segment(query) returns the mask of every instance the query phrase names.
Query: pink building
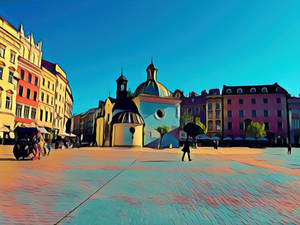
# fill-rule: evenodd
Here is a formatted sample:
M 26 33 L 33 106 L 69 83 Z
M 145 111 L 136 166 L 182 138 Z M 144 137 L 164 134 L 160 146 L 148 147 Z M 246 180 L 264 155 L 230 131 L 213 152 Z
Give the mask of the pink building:
M 287 120 L 287 91 L 276 83 L 272 85 L 237 86 L 226 86 L 224 85 L 222 93 L 223 97 L 223 117 L 224 137 L 229 136 L 233 138 L 238 137 L 245 137 L 245 129 L 251 121 L 257 122 L 265 124 L 265 129 L 267 132 L 267 137 L 271 142 L 278 143 L 286 143 L 288 131 Z

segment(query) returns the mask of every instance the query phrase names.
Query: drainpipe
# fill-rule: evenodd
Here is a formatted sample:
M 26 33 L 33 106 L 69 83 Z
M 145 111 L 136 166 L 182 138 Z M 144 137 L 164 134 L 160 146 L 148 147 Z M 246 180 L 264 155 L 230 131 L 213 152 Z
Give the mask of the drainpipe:
M 287 120 L 288 136 L 288 154 L 291 154 L 291 141 L 290 132 L 290 128 L 289 113 L 289 109 L 288 104 L 289 94 L 286 94 L 286 106 L 287 116 Z

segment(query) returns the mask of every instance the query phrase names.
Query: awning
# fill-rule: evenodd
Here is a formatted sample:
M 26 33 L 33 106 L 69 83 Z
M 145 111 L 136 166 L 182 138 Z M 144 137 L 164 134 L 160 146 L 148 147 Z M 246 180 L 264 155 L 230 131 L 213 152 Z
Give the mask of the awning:
M 43 134 L 51 134 L 43 127 L 38 127 L 38 130 Z

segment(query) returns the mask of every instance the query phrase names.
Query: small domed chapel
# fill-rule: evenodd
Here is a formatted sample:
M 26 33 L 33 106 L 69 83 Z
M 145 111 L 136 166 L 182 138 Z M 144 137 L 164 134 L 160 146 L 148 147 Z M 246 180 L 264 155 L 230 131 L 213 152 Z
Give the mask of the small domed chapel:
M 117 84 L 116 98 L 107 98 L 103 107 L 102 114 L 97 120 L 96 132 L 97 146 L 124 146 L 151 147 L 156 148 L 160 140 L 160 134 L 155 130 L 160 126 L 166 126 L 169 128 L 169 132 L 163 137 L 161 147 L 169 147 L 171 144 L 174 148 L 179 146 L 178 130 L 180 123 L 180 100 L 173 97 L 171 92 L 163 85 L 157 81 L 157 70 L 152 61 L 146 70 L 147 74 L 147 80 L 139 85 L 132 96 L 128 96 L 127 87 L 127 80 L 123 74 L 116 80 Z

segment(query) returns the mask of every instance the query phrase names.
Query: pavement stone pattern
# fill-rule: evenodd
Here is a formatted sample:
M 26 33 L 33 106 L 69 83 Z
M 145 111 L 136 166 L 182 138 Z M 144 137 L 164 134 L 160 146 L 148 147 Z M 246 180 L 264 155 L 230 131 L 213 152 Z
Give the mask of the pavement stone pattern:
M 300 149 L 293 149 L 292 155 L 286 155 L 287 150 L 282 148 L 272 149 L 221 149 L 217 150 L 200 148 L 192 150 L 192 162 L 181 162 L 181 152 L 177 149 L 165 151 L 161 150 L 133 150 L 126 148 L 90 148 L 53 150 L 50 156 L 36 161 L 15 161 L 10 151 L 2 151 L 0 146 L 0 224 L 137 224 L 264 224 L 300 224 Z

